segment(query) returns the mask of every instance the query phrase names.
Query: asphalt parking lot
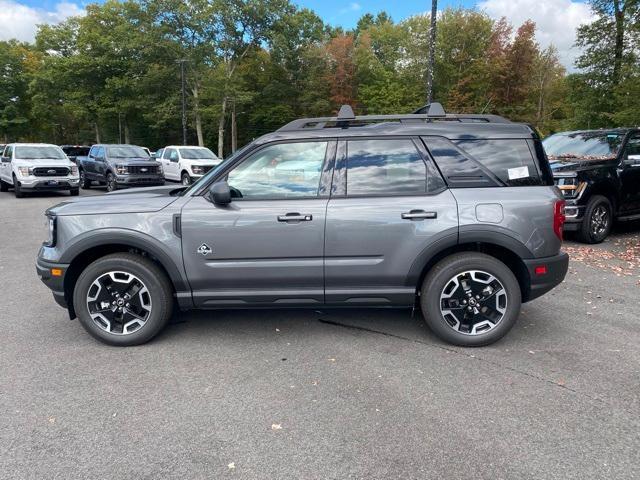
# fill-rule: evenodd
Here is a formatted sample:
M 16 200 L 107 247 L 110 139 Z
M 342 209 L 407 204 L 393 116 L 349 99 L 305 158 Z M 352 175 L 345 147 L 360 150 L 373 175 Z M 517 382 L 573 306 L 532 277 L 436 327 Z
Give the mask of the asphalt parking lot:
M 158 338 L 145 346 L 122 349 L 98 344 L 57 305 L 35 274 L 34 258 L 45 235 L 43 210 L 67 197 L 63 193 L 16 199 L 12 192 L 0 194 L 0 463 L 0 479 L 218 479 L 222 478 L 273 479 L 417 479 L 432 478 L 541 479 L 635 478 L 640 476 L 640 264 L 640 225 L 622 227 L 605 243 L 594 248 L 569 242 L 565 245 L 573 258 L 565 284 L 549 294 L 524 306 L 520 321 L 507 337 L 493 346 L 473 350 L 447 346 L 430 334 L 419 315 L 390 310 L 296 311 L 292 310 L 199 312 L 180 315 Z

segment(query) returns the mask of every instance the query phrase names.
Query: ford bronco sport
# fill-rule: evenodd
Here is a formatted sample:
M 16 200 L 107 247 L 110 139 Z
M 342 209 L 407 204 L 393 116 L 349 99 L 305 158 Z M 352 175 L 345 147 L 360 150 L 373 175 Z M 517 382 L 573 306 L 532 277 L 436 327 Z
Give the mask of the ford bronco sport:
M 561 251 L 564 201 L 554 183 L 540 140 L 532 128 L 494 116 L 446 114 L 439 104 L 431 104 L 424 114 L 356 117 L 347 105 L 334 117 L 297 120 L 252 142 L 190 186 L 137 189 L 62 203 L 48 210 L 49 237 L 38 252 L 37 271 L 43 282 L 53 290 L 54 298 L 96 338 L 113 345 L 136 345 L 152 339 L 170 319 L 175 301 L 181 310 L 266 307 L 420 307 L 430 328 L 439 337 L 458 346 L 488 345 L 505 335 L 515 323 L 522 304 L 549 291 L 565 278 L 569 257 Z

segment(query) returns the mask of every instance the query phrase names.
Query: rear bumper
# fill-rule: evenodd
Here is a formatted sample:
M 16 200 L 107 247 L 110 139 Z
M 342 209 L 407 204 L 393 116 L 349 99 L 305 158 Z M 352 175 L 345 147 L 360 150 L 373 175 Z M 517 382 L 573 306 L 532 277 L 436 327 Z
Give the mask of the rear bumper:
M 64 279 L 69 265 L 67 264 L 48 262 L 38 257 L 36 264 L 36 270 L 39 277 L 44 284 L 51 290 L 55 300 L 58 304 L 64 308 L 68 308 L 64 292 Z M 54 276 L 51 271 L 55 269 L 61 270 L 62 274 L 59 276 Z
M 561 283 L 564 279 L 568 270 L 569 257 L 567 253 L 561 252 L 559 255 L 537 259 L 527 259 L 523 260 L 529 274 L 530 282 L 530 288 L 528 293 L 524 296 L 523 301 L 530 301 L 543 295 L 551 290 Z M 542 269 L 543 266 L 546 270 L 546 273 L 536 273 L 536 269 Z

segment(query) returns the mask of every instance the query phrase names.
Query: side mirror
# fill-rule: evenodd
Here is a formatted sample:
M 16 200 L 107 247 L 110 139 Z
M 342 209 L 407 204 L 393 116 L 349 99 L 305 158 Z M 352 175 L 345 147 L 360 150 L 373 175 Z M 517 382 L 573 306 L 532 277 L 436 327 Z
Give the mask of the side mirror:
M 217 205 L 228 205 L 231 201 L 231 191 L 229 186 L 226 181 L 221 181 L 213 184 L 209 189 L 209 197 L 212 202 Z
M 640 155 L 628 155 L 628 156 L 624 163 L 628 166 L 635 167 L 640 167 Z

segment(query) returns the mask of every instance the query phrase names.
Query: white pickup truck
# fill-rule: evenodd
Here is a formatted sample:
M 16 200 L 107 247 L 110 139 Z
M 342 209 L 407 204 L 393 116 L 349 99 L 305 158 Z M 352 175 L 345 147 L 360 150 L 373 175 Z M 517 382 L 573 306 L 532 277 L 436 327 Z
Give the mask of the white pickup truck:
M 193 146 L 168 146 L 157 151 L 155 155 L 156 160 L 162 164 L 165 179 L 170 180 L 179 181 L 184 185 L 188 185 L 201 177 L 222 162 L 209 148 Z
M 68 190 L 73 197 L 79 194 L 79 182 L 78 167 L 72 163 L 60 147 L 50 144 L 22 143 L 7 144 L 1 156 L 0 169 L 0 191 L 7 192 L 9 188 L 13 188 L 17 198 L 23 197 L 25 193 L 32 191 Z

